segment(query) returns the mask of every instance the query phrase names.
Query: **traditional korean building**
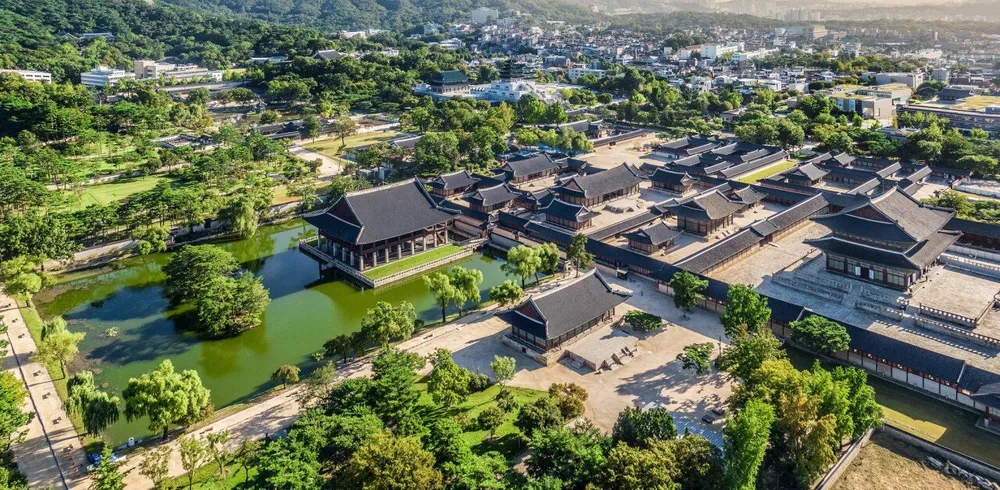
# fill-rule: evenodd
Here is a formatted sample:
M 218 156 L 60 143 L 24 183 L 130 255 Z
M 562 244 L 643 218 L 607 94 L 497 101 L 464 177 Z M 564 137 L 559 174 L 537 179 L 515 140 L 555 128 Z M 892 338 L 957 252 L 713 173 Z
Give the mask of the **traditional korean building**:
M 506 184 L 501 184 L 491 187 L 478 189 L 464 199 L 470 203 L 470 208 L 476 211 L 487 213 L 502 209 L 508 207 L 512 202 L 521 197 L 521 194 L 514 191 Z
M 720 229 L 726 228 L 734 223 L 734 213 L 745 207 L 743 203 L 730 200 L 717 188 L 704 193 L 684 199 L 673 199 L 656 205 L 656 209 L 661 212 L 671 214 L 677 217 L 677 229 L 703 236 L 709 235 Z
M 646 228 L 622 235 L 628 240 L 629 247 L 645 253 L 650 254 L 673 246 L 675 239 L 681 232 L 673 230 L 663 222 L 661 220 L 655 224 Z
M 812 187 L 820 184 L 829 171 L 822 168 L 812 163 L 806 163 L 786 172 L 782 176 L 787 182 L 798 185 Z
M 570 178 L 553 190 L 559 198 L 568 203 L 586 206 L 592 206 L 632 194 L 638 193 L 640 184 L 643 179 L 638 170 L 626 163 L 598 173 Z
M 698 181 L 685 172 L 674 171 L 662 168 L 656 168 L 649 178 L 653 188 L 659 189 L 674 193 L 683 195 L 691 191 Z
M 426 181 L 425 184 L 431 189 L 431 193 L 437 196 L 446 197 L 463 193 L 470 189 L 478 183 L 479 179 L 470 174 L 467 170 L 454 172 L 445 174 L 439 174 L 433 178 Z
M 705 138 L 693 136 L 689 136 L 657 145 L 653 150 L 654 154 L 665 158 L 669 160 L 675 160 L 692 156 L 707 152 L 724 144 L 715 138 Z
M 839 212 L 813 217 L 814 221 L 830 229 L 831 233 L 824 237 L 805 241 L 826 253 L 826 267 L 828 271 L 899 290 L 907 290 L 937 261 L 939 256 L 961 237 L 961 232 L 942 230 L 954 215 L 954 211 L 926 206 L 899 189 L 895 189 L 873 198 L 859 197 L 859 204 L 846 207 Z
M 555 175 L 569 169 L 566 165 L 566 159 L 554 159 L 546 154 L 540 153 L 531 156 L 507 160 L 497 171 L 498 174 L 504 174 L 506 180 L 510 183 L 516 184 Z
M 617 290 L 610 285 L 597 270 L 593 269 L 575 280 L 551 290 L 532 296 L 515 308 L 498 316 L 511 325 L 511 337 L 524 346 L 540 352 L 550 351 L 604 322 L 611 320 L 614 316 L 616 307 L 631 297 L 631 293 Z
M 439 71 L 427 84 L 433 92 L 440 94 L 446 94 L 466 91 L 469 86 L 468 77 L 461 70 Z
M 449 243 L 448 229 L 455 216 L 441 208 L 424 188 L 418 178 L 367 190 L 351 192 L 341 196 L 327 211 L 303 218 L 310 224 L 316 227 L 321 238 L 319 249 L 338 261 L 356 270 L 361 271 L 387 263 Z
M 553 199 L 548 205 L 540 210 L 544 214 L 546 222 L 574 230 L 581 230 L 592 226 L 592 219 L 599 214 L 592 212 L 584 206 L 567 203 L 559 199 Z

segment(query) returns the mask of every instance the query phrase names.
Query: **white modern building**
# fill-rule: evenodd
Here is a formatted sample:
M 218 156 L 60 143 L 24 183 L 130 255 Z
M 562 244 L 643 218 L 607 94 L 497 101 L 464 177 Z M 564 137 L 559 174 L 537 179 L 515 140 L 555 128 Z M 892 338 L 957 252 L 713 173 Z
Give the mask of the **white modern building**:
M 97 88 L 101 87 L 112 86 L 124 80 L 135 80 L 135 74 L 128 71 L 111 68 L 104 66 L 99 66 L 89 71 L 81 73 L 80 77 L 82 85 L 92 88 Z
M 220 71 L 215 71 L 206 69 L 194 64 L 180 64 L 166 63 L 149 60 L 136 60 L 134 63 L 134 72 L 135 78 L 142 80 L 147 79 L 158 79 L 162 77 L 166 82 L 182 82 L 199 81 L 208 79 L 217 82 L 221 82 L 224 74 Z
M 866 73 L 862 75 L 866 78 L 874 78 L 877 85 L 883 85 L 895 83 L 903 84 L 915 90 L 924 82 L 924 74 L 920 72 L 903 73 L 897 72 L 887 72 L 885 73 Z
M 18 74 L 27 81 L 46 83 L 52 83 L 52 77 L 51 73 L 41 71 L 29 70 L 7 69 L 0 69 L 0 73 L 11 73 Z
M 499 11 L 496 9 L 482 7 L 471 11 L 469 14 L 469 19 L 472 24 L 485 24 L 498 19 L 499 17 Z
M 599 79 L 605 77 L 607 71 L 600 69 L 594 69 L 582 64 L 577 64 L 569 67 L 567 74 L 570 81 L 575 82 L 581 77 L 587 75 L 592 75 Z
M 705 44 L 701 45 L 701 51 L 700 49 L 701 58 L 706 59 L 712 59 L 714 60 L 727 55 L 735 54 L 743 49 L 743 43 L 732 43 L 727 45 L 715 44 Z

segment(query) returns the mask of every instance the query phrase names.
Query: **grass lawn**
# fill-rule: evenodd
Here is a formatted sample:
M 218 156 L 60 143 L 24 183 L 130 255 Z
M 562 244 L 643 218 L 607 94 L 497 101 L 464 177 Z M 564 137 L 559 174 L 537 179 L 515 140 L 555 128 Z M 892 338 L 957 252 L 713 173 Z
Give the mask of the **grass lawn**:
M 381 142 L 389 141 L 397 137 L 399 133 L 395 131 L 379 131 L 375 132 L 354 135 L 345 139 L 345 148 L 351 148 Z M 336 157 L 341 146 L 341 139 L 332 135 L 326 139 L 303 145 L 306 148 L 331 157 Z
M 364 271 L 363 275 L 372 280 L 378 280 L 403 271 L 462 252 L 464 248 L 455 244 L 450 244 L 436 248 L 388 264 Z
M 772 176 L 796 166 L 799 162 L 792 160 L 787 160 L 766 167 L 750 174 L 743 176 L 737 179 L 738 182 L 750 184 Z
M 92 205 L 104 205 L 125 199 L 134 194 L 152 189 L 160 182 L 174 182 L 171 178 L 160 175 L 154 175 L 141 178 L 130 179 L 92 185 L 83 186 L 76 190 L 62 192 L 68 198 L 64 210 L 69 211 L 83 209 Z
M 1000 452 L 995 451 L 1000 445 L 1000 436 L 993 435 L 975 427 L 978 418 L 975 414 L 901 386 L 869 375 L 868 382 L 875 389 L 877 401 L 883 409 L 883 417 L 888 424 L 921 438 L 941 445 L 993 465 L 1000 465 Z M 811 356 L 796 349 L 787 349 L 790 361 L 799 369 L 808 369 L 814 360 Z M 824 363 L 825 369 L 832 366 Z
M 500 385 L 494 385 L 481 392 L 471 394 L 463 403 L 447 409 L 436 406 L 427 392 L 425 380 L 421 380 L 415 386 L 423 392 L 419 404 L 421 408 L 421 416 L 425 425 L 430 425 L 436 420 L 446 417 L 466 417 L 474 422 L 480 412 L 489 406 L 495 405 L 495 398 L 500 391 Z M 472 429 L 463 433 L 463 438 L 477 455 L 490 451 L 497 451 L 510 460 L 526 448 L 519 446 L 519 430 L 514 425 L 518 409 L 507 415 L 503 424 L 497 429 L 494 440 L 488 440 L 488 431 Z M 520 407 L 540 399 L 549 395 L 543 391 L 515 387 L 508 387 Z
M 926 453 L 883 434 L 877 433 L 872 437 L 872 442 L 863 448 L 850 466 L 833 488 L 837 490 L 887 490 L 898 489 L 919 490 L 960 490 L 970 488 L 957 479 L 950 477 L 923 464 Z

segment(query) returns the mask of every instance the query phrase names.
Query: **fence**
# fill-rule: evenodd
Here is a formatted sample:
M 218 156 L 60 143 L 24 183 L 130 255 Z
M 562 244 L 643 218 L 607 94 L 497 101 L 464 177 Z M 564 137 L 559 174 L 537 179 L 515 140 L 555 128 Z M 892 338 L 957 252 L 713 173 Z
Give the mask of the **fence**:
M 995 338 L 979 334 L 929 318 L 918 316 L 914 318 L 916 325 L 926 329 L 945 334 L 955 338 L 968 341 L 976 344 L 995 349 L 1000 347 L 1000 339 Z
M 940 256 L 942 262 L 951 267 L 996 279 L 1000 279 L 1000 266 L 990 263 L 961 256 L 951 255 L 946 253 Z
M 969 328 L 975 328 L 978 322 L 978 319 L 964 316 L 928 306 L 921 303 L 918 307 L 919 314 L 923 316 L 928 316 L 936 319 L 945 321 Z

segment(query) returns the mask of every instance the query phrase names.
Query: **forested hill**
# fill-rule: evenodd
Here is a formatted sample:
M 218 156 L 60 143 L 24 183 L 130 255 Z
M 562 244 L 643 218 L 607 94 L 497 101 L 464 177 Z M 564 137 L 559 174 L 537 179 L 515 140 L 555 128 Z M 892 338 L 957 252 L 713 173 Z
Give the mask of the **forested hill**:
M 563 0 L 159 0 L 166 3 L 204 12 L 232 14 L 277 23 L 309 26 L 329 30 L 373 28 L 404 29 L 426 22 L 440 22 L 458 20 L 475 8 L 485 6 L 500 10 L 515 9 L 541 18 L 575 21 L 593 18 L 593 14 L 581 7 L 571 5 Z
M 120 67 L 131 67 L 131 59 L 175 56 L 183 60 L 197 62 L 215 70 L 252 56 L 283 55 L 307 55 L 319 48 L 328 47 L 330 42 L 317 31 L 305 28 L 269 24 L 261 21 L 206 15 L 175 7 L 149 4 L 136 0 L 0 0 L 0 68 L 23 68 L 50 71 L 57 80 L 74 80 L 80 72 L 101 64 Z M 87 32 L 111 32 L 117 37 L 113 43 L 98 41 L 80 44 L 64 34 L 77 35 Z

